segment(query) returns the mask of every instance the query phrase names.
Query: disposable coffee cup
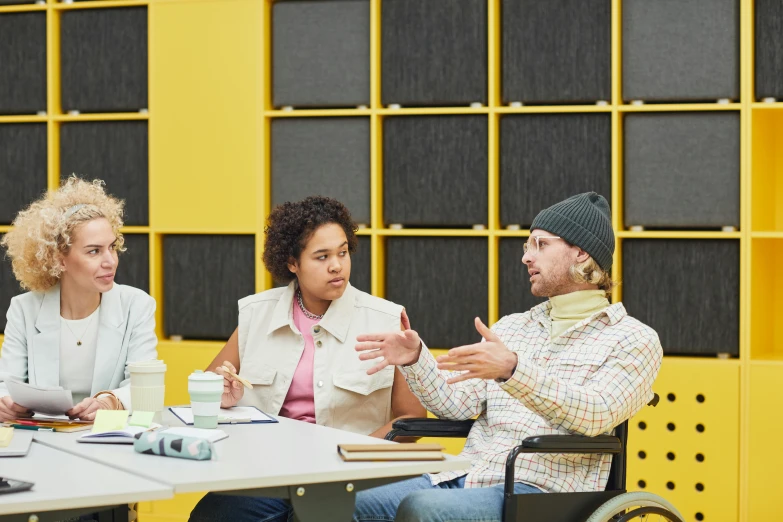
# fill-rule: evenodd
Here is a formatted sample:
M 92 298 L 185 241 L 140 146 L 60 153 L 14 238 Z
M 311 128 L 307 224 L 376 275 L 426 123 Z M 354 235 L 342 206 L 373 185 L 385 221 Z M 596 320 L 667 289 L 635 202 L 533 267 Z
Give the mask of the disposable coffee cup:
M 188 377 L 188 391 L 190 396 L 192 412 L 194 419 L 194 427 L 198 428 L 211 429 L 217 428 L 221 400 L 223 392 L 223 377 L 212 372 L 205 372 L 197 370 Z
M 135 411 L 145 411 L 154 412 L 159 418 L 164 406 L 165 392 L 165 376 L 167 368 L 163 361 L 156 360 L 154 361 L 144 361 L 129 363 L 128 367 L 131 381 L 131 409 Z

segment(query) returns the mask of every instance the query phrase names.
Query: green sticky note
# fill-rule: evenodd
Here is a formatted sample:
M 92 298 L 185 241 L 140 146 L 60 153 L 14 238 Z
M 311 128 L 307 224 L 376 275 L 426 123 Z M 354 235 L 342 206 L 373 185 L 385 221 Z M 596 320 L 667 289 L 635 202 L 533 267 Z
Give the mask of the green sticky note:
M 128 416 L 128 410 L 97 410 L 94 424 L 92 429 L 92 433 L 99 433 L 111 431 L 121 430 L 125 429 Z
M 130 426 L 150 427 L 155 413 L 153 412 L 138 411 L 134 411 L 128 423 Z

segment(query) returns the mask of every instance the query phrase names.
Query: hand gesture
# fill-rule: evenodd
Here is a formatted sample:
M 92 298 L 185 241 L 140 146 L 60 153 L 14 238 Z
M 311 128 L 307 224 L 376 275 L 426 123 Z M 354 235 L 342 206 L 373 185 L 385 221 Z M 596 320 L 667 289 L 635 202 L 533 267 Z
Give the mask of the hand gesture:
M 512 376 L 517 364 L 517 355 L 506 347 L 497 335 L 495 334 L 477 317 L 475 321 L 476 330 L 485 338 L 483 342 L 451 349 L 447 353 L 436 358 L 439 369 L 465 372 L 446 381 L 451 384 L 469 379 L 508 379 Z
M 372 334 L 365 334 L 357 336 L 356 352 L 360 352 L 359 359 L 364 360 L 381 359 L 378 363 L 367 371 L 368 376 L 376 373 L 390 365 L 410 365 L 418 360 L 422 346 L 421 341 L 416 331 L 410 329 L 410 322 L 404 308 L 401 315 L 401 323 L 403 330 L 392 332 Z
M 237 380 L 226 372 L 224 371 L 223 367 L 224 366 L 232 373 L 237 374 L 236 368 L 228 361 L 224 361 L 223 366 L 219 367 L 215 370 L 217 374 L 223 376 L 223 394 L 221 398 L 221 408 L 230 408 L 236 405 L 243 396 L 244 392 L 244 386 Z

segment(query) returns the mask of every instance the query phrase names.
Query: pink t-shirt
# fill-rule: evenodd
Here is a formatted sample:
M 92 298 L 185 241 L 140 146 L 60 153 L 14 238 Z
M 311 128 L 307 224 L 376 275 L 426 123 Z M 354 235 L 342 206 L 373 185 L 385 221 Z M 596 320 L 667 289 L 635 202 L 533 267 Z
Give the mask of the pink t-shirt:
M 307 318 L 294 300 L 293 309 L 293 320 L 296 327 L 302 334 L 305 344 L 303 352 L 296 369 L 289 389 L 280 411 L 280 415 L 292 419 L 315 423 L 314 389 L 313 385 L 314 363 L 314 341 L 311 329 L 320 321 Z

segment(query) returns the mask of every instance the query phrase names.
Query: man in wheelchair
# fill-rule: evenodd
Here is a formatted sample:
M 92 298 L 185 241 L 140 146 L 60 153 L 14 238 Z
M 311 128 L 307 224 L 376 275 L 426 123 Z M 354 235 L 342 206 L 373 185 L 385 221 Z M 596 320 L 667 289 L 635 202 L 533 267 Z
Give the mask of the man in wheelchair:
M 408 323 L 404 331 L 359 336 L 356 347 L 362 360 L 380 360 L 368 373 L 374 373 L 389 365 L 398 365 L 423 405 L 441 419 L 465 420 L 478 416 L 469 433 L 462 455 L 472 462 L 469 472 L 448 472 L 423 476 L 358 493 L 354 520 L 363 521 L 489 521 L 502 520 L 505 464 L 509 451 L 530 436 L 576 434 L 591 437 L 609 433 L 644 407 L 653 397 L 652 386 L 661 365 L 662 350 L 656 331 L 628 315 L 621 303 L 612 305 L 606 298 L 613 285 L 609 275 L 615 245 L 608 202 L 597 193 L 584 193 L 569 198 L 540 212 L 533 222 L 522 260 L 529 273 L 532 294 L 550 299 L 526 312 L 505 316 L 489 329 L 476 317 L 475 324 L 483 342 L 451 349 L 446 355 L 434 358 Z M 524 494 L 603 491 L 609 478 L 611 454 L 521 453 L 513 470 L 513 493 Z

